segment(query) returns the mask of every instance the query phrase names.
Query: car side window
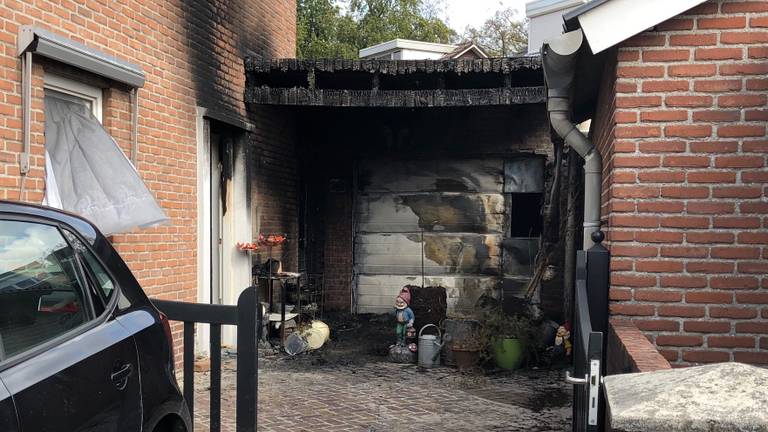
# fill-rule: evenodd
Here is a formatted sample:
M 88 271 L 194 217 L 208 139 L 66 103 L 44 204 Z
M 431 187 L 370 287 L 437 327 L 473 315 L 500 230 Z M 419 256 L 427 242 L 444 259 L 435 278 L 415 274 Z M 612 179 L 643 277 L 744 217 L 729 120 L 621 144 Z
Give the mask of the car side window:
M 91 251 L 75 235 L 68 231 L 64 230 L 65 235 L 69 241 L 83 259 L 83 263 L 94 279 L 93 283 L 96 285 L 103 297 L 105 306 L 109 302 L 115 291 L 115 285 L 111 278 L 99 261 Z
M 53 339 L 88 321 L 92 315 L 85 294 L 85 286 L 76 256 L 58 228 L 36 222 L 0 220 L 0 360 L 16 355 Z

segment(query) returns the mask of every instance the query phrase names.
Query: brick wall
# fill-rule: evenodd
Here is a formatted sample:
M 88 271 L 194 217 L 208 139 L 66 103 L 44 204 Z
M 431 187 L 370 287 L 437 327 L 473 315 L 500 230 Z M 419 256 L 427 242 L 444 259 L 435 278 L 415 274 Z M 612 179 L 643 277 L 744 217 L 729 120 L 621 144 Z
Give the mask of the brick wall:
M 351 184 L 347 178 L 337 179 L 344 183 L 342 188 L 337 185 L 335 187 L 336 191 L 329 191 L 325 201 L 325 216 L 324 267 L 325 307 L 330 310 L 349 311 L 352 304 L 353 250 L 353 204 Z
M 20 61 L 16 56 L 16 36 L 20 25 L 33 25 L 45 28 L 119 58 L 141 65 L 146 75 L 146 85 L 140 90 L 138 171 L 170 218 L 170 223 L 161 227 L 115 236 L 114 243 L 149 295 L 192 301 L 196 299 L 196 225 L 197 221 L 195 107 L 202 106 L 218 116 L 240 120 L 245 119 L 255 124 L 260 148 L 268 147 L 269 141 L 276 137 L 272 122 L 276 113 L 249 113 L 242 101 L 245 81 L 241 59 L 247 54 L 269 57 L 293 57 L 295 50 L 295 1 L 242 0 L 238 2 L 201 0 L 100 2 L 91 0 L 31 2 L 4 0 L 0 2 L 0 162 L 0 198 L 40 203 L 44 192 L 43 77 L 46 70 L 59 72 L 104 87 L 104 124 L 125 151 L 130 145 L 130 110 L 127 92 L 123 87 L 36 57 L 34 67 L 31 171 L 25 183 L 26 193 L 21 198 L 18 156 L 22 148 L 20 80 L 21 76 Z M 269 224 L 291 204 L 284 204 L 275 212 L 265 211 Z M 274 199 L 263 189 L 262 197 L 270 197 L 271 206 L 284 197 L 295 200 L 295 195 L 286 194 Z M 275 158 L 292 157 L 289 152 L 279 152 Z M 276 170 L 265 169 L 262 175 L 268 175 Z M 272 186 L 266 181 L 264 189 Z
M 671 362 L 680 365 L 727 360 L 768 364 L 768 164 L 768 140 L 766 136 L 768 74 L 768 3 L 762 2 L 709 1 L 628 41 L 619 48 L 615 74 L 609 74 L 604 82 L 601 109 L 597 117 L 595 134 L 606 161 L 605 213 L 612 253 L 611 314 L 631 319 Z M 611 106 L 612 90 L 615 80 L 615 106 Z
M 609 324 L 606 359 L 606 371 L 608 375 L 627 373 L 649 372 L 671 368 L 669 362 L 659 353 L 657 349 L 631 321 L 626 320 L 612 319 Z
M 269 258 L 280 259 L 284 271 L 298 272 L 299 226 L 299 180 L 296 145 L 296 120 L 293 114 L 283 109 L 269 106 L 253 107 L 250 115 L 258 124 L 257 130 L 251 135 L 252 175 L 251 179 L 253 226 L 254 237 L 260 234 L 286 234 L 288 239 L 282 246 L 272 248 L 271 256 L 265 248 L 255 255 L 254 263 L 264 262 Z

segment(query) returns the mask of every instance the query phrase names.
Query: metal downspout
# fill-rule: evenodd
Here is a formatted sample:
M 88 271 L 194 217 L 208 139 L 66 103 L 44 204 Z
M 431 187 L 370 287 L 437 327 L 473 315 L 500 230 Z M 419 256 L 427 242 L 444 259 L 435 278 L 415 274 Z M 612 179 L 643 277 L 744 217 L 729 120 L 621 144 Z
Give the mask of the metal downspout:
M 32 73 L 32 51 L 27 51 L 22 54 L 21 62 L 22 66 L 22 114 L 23 118 L 22 129 L 22 150 L 19 160 L 19 168 L 21 177 L 20 182 L 19 200 L 24 201 L 25 181 L 30 169 L 31 137 L 31 125 Z
M 139 107 L 138 88 L 133 87 L 130 92 L 131 106 L 132 106 L 131 113 L 131 138 L 130 159 L 135 168 L 138 170 L 138 128 L 139 112 L 138 114 Z
M 599 230 L 600 224 L 602 181 L 602 157 L 591 141 L 579 131 L 570 119 L 571 105 L 571 95 L 575 71 L 575 63 L 582 40 L 582 35 L 579 31 L 565 34 L 561 36 L 561 40 L 549 44 L 545 44 L 542 50 L 542 61 L 548 89 L 547 109 L 553 130 L 572 148 L 584 159 L 585 163 L 583 246 L 585 250 L 589 249 L 594 243 L 591 237 L 592 232 Z

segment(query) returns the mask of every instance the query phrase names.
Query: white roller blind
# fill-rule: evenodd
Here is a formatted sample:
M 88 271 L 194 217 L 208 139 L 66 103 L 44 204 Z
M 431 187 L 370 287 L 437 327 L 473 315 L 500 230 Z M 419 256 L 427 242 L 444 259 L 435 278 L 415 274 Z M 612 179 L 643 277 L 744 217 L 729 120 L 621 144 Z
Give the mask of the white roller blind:
M 168 221 L 167 217 L 130 162 L 114 140 L 93 115 L 86 105 L 77 101 L 61 97 L 52 92 L 46 92 L 45 101 L 46 169 L 46 201 L 48 205 L 56 206 L 83 216 L 93 222 L 106 235 L 126 232 L 138 227 L 149 227 Z

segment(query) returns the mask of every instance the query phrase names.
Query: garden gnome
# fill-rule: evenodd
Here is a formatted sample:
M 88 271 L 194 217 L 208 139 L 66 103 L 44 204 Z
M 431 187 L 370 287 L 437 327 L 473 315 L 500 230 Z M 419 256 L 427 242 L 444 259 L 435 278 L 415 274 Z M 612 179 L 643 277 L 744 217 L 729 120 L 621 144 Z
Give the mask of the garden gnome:
M 554 353 L 559 356 L 570 356 L 572 347 L 570 339 L 570 333 L 566 326 L 564 325 L 558 328 L 555 340 Z
M 415 317 L 413 312 L 409 306 L 411 299 L 410 289 L 404 286 L 395 301 L 396 317 L 397 324 L 396 328 L 397 344 L 404 347 L 406 343 L 406 335 L 408 330 L 413 328 Z

